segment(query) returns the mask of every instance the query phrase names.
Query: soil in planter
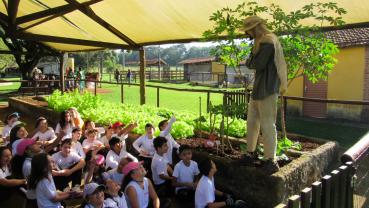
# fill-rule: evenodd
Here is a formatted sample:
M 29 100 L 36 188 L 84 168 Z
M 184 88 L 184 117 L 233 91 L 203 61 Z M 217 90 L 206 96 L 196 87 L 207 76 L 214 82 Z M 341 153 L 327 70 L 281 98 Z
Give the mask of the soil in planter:
M 206 152 L 210 154 L 228 158 L 235 160 L 237 160 L 241 159 L 243 154 L 244 154 L 241 150 L 239 145 L 233 144 L 232 143 L 233 149 L 226 147 L 222 153 L 221 148 L 222 147 L 211 147 L 208 145 L 210 140 L 202 138 L 198 138 L 194 137 L 196 138 L 191 138 L 178 140 L 176 141 L 182 145 L 185 144 L 199 151 Z M 308 152 L 313 150 L 319 147 L 320 145 L 316 143 L 314 143 L 307 141 L 299 140 L 299 138 L 288 138 L 296 142 L 297 141 L 301 144 L 302 148 L 300 151 L 304 152 Z M 289 163 L 293 160 L 298 158 L 298 156 L 294 155 L 290 155 L 289 157 L 288 155 L 288 160 L 278 160 L 278 163 L 281 168 Z

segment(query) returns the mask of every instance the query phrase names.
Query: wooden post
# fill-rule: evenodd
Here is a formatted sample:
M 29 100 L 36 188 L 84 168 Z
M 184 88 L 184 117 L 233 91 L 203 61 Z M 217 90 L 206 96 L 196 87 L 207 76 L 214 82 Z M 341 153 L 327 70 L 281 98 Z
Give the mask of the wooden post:
M 338 206 L 339 197 L 338 199 L 339 190 L 339 180 L 340 172 L 337 170 L 333 170 L 331 173 L 332 178 L 331 191 L 331 208 L 337 208 Z
M 283 105 L 284 111 L 284 119 L 286 119 L 287 109 L 287 98 L 283 96 L 283 101 L 284 107 Z
M 331 181 L 332 177 L 329 175 L 325 175 L 322 179 L 322 208 L 328 208 L 332 207 L 330 205 L 331 185 Z
M 140 48 L 139 52 L 140 60 L 140 104 L 142 105 L 146 103 L 145 94 L 145 67 L 146 63 L 145 56 L 145 52 L 144 48 Z
M 210 98 L 210 92 L 207 92 L 207 112 L 209 112 Z
M 346 197 L 347 201 L 346 202 L 346 207 L 348 208 L 352 208 L 353 206 L 353 187 L 352 183 L 353 177 L 355 173 L 355 169 L 352 162 L 347 162 L 346 165 L 348 168 L 348 174 L 346 184 L 346 190 L 347 188 Z
M 311 208 L 321 208 L 321 199 L 322 187 L 322 183 L 318 181 L 317 181 L 312 184 L 312 204 Z
M 299 195 L 295 195 L 291 197 L 288 199 L 288 208 L 299 208 L 300 206 L 299 207 L 300 203 L 300 197 Z
M 301 208 L 310 208 L 312 192 L 312 189 L 310 188 L 306 188 L 302 190 L 300 196 L 301 194 Z
M 122 82 L 121 85 L 121 103 L 124 103 L 124 86 Z
M 339 187 L 339 200 L 340 208 L 345 208 L 346 206 L 346 198 L 347 186 L 346 188 L 348 174 L 348 170 L 347 166 L 344 165 L 339 167 L 340 173 L 341 171 L 339 182 L 340 180 Z
M 160 98 L 160 93 L 159 92 L 160 88 L 158 86 L 157 89 L 157 107 L 159 107 L 159 106 L 160 100 L 159 102 Z
M 97 93 L 97 84 L 98 84 L 96 79 L 95 81 L 94 79 L 94 94 L 96 97 Z
M 63 94 L 65 90 L 65 86 L 64 73 L 64 55 L 66 54 L 62 53 L 60 56 L 60 64 L 59 68 L 60 78 L 60 89 L 62 93 Z

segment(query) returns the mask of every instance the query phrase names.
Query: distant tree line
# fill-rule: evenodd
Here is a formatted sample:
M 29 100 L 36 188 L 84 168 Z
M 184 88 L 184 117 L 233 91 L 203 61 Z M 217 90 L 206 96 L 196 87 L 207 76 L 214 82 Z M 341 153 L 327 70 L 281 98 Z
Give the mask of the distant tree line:
M 165 48 L 157 46 L 153 46 L 145 47 L 145 54 L 147 60 L 152 59 L 159 59 L 159 49 L 160 51 L 160 58 L 167 62 L 171 66 L 176 66 L 178 62 L 179 62 L 185 59 L 203 57 L 209 57 L 212 47 L 192 47 L 187 49 L 184 44 L 177 44 Z M 117 68 L 121 68 L 123 64 L 123 51 L 115 50 L 105 50 L 103 51 L 97 51 L 74 53 L 70 53 L 69 56 L 74 58 L 75 66 L 80 66 L 84 68 L 99 68 L 101 61 L 100 61 L 102 57 L 103 68 L 110 72 L 114 71 Z M 139 51 L 130 51 L 124 50 L 124 57 L 125 63 L 132 61 L 139 61 Z

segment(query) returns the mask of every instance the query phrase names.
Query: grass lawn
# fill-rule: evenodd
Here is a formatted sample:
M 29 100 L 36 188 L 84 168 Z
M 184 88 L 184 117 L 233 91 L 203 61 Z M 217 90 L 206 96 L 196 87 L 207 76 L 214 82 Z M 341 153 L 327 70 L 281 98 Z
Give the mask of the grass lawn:
M 206 111 L 206 105 L 207 93 L 185 92 L 169 90 L 160 89 L 160 95 L 159 99 L 160 103 L 160 107 L 164 107 L 170 109 L 189 112 L 198 113 L 200 104 L 199 97 L 201 97 L 202 112 L 205 113 Z M 112 102 L 121 102 L 121 89 L 120 85 L 110 84 L 103 84 L 102 88 L 107 90 L 111 92 L 99 94 L 106 100 Z M 135 104 L 139 104 L 140 100 L 139 93 L 139 86 L 130 86 L 124 85 L 124 103 Z M 171 84 L 155 83 L 147 82 L 147 84 L 152 85 L 158 86 L 173 87 L 184 89 L 213 89 L 215 88 L 197 86 L 193 87 L 188 84 Z M 149 105 L 156 106 L 157 93 L 157 89 L 150 87 L 146 87 L 146 103 Z M 214 104 L 221 104 L 223 98 L 222 94 L 210 94 L 210 101 Z
M 354 144 L 364 135 L 369 131 L 369 126 L 361 125 L 355 125 L 351 123 L 338 122 L 332 121 L 324 121 L 316 119 L 297 118 L 289 117 L 287 115 L 286 127 L 287 125 L 287 132 L 299 134 L 307 136 L 321 138 L 323 139 L 337 141 L 342 147 L 347 148 L 351 147 Z
M 18 82 L 14 82 L 12 83 L 0 83 L 0 103 L 9 101 L 8 100 L 8 98 L 7 94 L 11 92 L 17 91 L 20 85 L 20 83 Z M 2 80 L 19 80 L 19 78 L 6 78 Z

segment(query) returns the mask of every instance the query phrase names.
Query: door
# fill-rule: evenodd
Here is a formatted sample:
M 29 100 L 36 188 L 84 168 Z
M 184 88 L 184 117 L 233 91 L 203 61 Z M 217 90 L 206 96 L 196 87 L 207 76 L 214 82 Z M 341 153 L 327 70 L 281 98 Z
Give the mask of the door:
M 320 81 L 314 84 L 305 77 L 304 78 L 304 91 L 303 96 L 307 98 L 314 98 L 327 99 L 327 88 L 328 84 L 327 81 Z M 327 105 L 326 103 L 319 102 L 315 102 L 303 101 L 303 115 L 309 117 L 321 118 L 325 118 L 326 117 Z

